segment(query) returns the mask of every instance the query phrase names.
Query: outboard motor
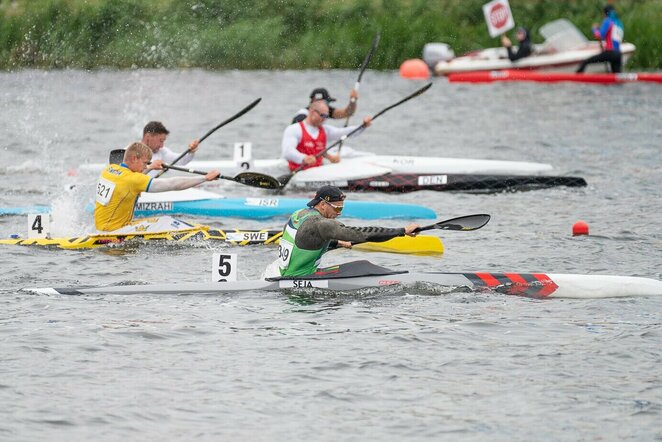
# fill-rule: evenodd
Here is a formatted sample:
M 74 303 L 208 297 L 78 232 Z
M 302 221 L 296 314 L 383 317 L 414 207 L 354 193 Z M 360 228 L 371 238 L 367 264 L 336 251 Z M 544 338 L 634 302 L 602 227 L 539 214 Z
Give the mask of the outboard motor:
M 442 43 L 429 43 L 424 45 L 423 52 L 423 60 L 432 70 L 436 64 L 441 61 L 449 61 L 455 57 L 454 51 L 452 49 L 448 44 Z

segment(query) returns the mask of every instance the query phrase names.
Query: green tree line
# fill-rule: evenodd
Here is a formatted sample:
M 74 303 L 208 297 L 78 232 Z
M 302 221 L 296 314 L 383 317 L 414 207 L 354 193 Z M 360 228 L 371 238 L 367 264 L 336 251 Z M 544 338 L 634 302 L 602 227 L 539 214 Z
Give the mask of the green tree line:
M 0 69 L 35 68 L 69 68 L 198 67 L 212 69 L 287 69 L 356 68 L 361 62 L 375 34 L 381 31 L 381 44 L 370 65 L 375 69 L 396 69 L 407 58 L 420 58 L 424 44 L 431 42 L 446 42 L 458 53 L 498 45 L 498 40 L 489 37 L 482 13 L 482 6 L 487 0 L 123 0 L 0 0 Z M 662 67 L 662 0 L 616 0 L 615 5 L 625 27 L 625 40 L 635 43 L 637 50 L 626 69 L 653 69 Z M 531 29 L 534 42 L 543 42 L 537 31 L 539 27 L 557 18 L 567 18 L 589 37 L 591 23 L 601 21 L 602 1 L 509 0 L 516 22 Z

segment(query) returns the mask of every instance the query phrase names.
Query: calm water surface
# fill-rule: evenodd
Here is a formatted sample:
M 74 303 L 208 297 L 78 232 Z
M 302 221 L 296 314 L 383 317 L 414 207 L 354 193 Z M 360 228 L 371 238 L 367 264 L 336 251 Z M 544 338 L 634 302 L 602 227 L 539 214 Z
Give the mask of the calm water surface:
M 662 440 L 662 300 L 658 298 L 583 300 L 534 300 L 493 294 L 396 289 L 350 294 L 313 294 L 309 296 L 276 293 L 212 296 L 33 296 L 18 291 L 29 286 L 197 281 L 209 279 L 211 253 L 225 250 L 239 254 L 241 278 L 255 278 L 274 257 L 274 250 L 260 247 L 229 249 L 213 243 L 181 247 L 148 245 L 138 248 L 84 251 L 53 251 L 0 247 L 0 440 L 460 440 Z M 399 269 L 460 271 L 477 270 L 618 274 L 662 278 L 662 234 L 660 230 L 662 164 L 661 90 L 657 85 L 631 84 L 621 86 L 512 84 L 452 85 L 438 79 L 427 93 L 379 118 L 352 146 L 381 153 L 535 161 L 554 164 L 557 174 L 583 175 L 589 183 L 587 188 L 481 195 L 422 192 L 404 195 L 358 194 L 350 198 L 422 203 L 434 208 L 442 219 L 482 211 L 494 216 L 486 228 L 472 233 L 444 232 L 444 257 L 411 257 L 343 251 L 330 252 L 327 263 L 363 259 Z M 28 71 L 0 74 L 0 207 L 54 203 L 53 233 L 70 236 L 91 229 L 92 219 L 82 208 L 90 199 L 96 176 L 79 171 L 77 165 L 105 161 L 109 150 L 136 140 L 147 120 L 162 120 L 171 131 L 168 145 L 177 151 L 260 96 L 263 100 L 253 111 L 220 130 L 202 144 L 198 159 L 230 158 L 234 141 L 252 141 L 255 158 L 279 155 L 281 132 L 314 87 L 325 86 L 343 102 L 355 80 L 356 72 L 223 72 L 150 70 L 118 72 Z M 421 86 L 389 73 L 368 72 L 363 78 L 358 116 L 375 113 Z M 199 219 L 204 223 L 234 227 L 277 227 L 282 221 Z M 0 217 L 0 238 L 27 231 L 25 217 Z M 593 236 L 572 238 L 571 225 L 580 218 L 588 222 Z M 222 185 L 219 190 L 230 195 L 260 195 L 259 191 Z

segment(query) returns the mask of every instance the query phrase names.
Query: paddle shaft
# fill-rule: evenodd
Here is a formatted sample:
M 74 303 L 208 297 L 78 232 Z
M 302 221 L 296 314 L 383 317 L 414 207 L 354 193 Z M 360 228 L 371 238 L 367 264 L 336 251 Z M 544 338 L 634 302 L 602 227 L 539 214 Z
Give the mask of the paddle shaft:
M 356 82 L 354 88 L 354 90 L 358 93 L 360 87 L 360 83 L 363 75 L 379 43 L 380 37 L 380 33 L 377 33 L 373 40 L 372 45 L 370 50 L 366 56 L 361 66 L 359 74 Z M 348 126 L 351 115 L 348 114 L 343 127 L 347 127 Z M 352 104 L 356 103 L 357 98 L 353 97 L 349 99 Z M 342 141 L 339 145 L 338 152 L 342 149 Z
M 223 179 L 232 181 L 249 186 L 267 189 L 278 189 L 281 187 L 279 182 L 274 177 L 256 172 L 243 172 L 234 177 L 230 177 L 221 175 L 214 179 Z M 202 171 L 181 167 L 163 164 L 163 169 L 171 169 L 179 171 L 201 175 L 207 175 L 209 172 Z
M 245 114 L 257 105 L 261 100 L 261 98 L 258 98 L 239 112 L 233 116 L 222 122 L 210 130 L 199 139 L 199 143 L 203 142 L 207 138 L 220 128 L 226 125 Z M 170 165 L 171 166 L 175 164 L 181 160 L 184 156 L 191 152 L 191 148 L 189 148 L 178 156 Z M 165 169 L 155 176 L 157 178 L 163 175 L 168 169 Z
M 432 86 L 431 82 L 408 96 L 393 104 L 383 109 L 373 116 L 372 115 L 372 120 L 374 120 L 388 111 L 421 94 L 428 90 Z M 332 148 L 338 145 L 354 134 L 366 127 L 365 123 L 363 123 L 347 134 L 342 136 L 339 140 L 327 147 L 314 156 L 318 158 L 325 154 Z M 304 169 L 306 165 L 302 164 L 281 180 L 282 186 L 285 187 L 296 173 Z

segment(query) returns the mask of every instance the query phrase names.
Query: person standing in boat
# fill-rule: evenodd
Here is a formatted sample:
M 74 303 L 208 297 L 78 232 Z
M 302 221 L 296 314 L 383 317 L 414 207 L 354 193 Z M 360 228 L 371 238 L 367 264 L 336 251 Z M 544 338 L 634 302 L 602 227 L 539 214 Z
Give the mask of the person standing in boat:
M 317 159 L 316 155 L 326 148 L 328 142 L 336 141 L 359 127 L 351 126 L 340 128 L 324 124 L 329 117 L 329 108 L 324 100 L 316 100 L 309 107 L 309 112 L 304 120 L 288 126 L 283 133 L 282 144 L 282 157 L 288 161 L 290 170 L 294 170 L 303 164 L 306 168 L 321 166 L 323 157 L 334 163 L 340 162 L 340 155 L 327 153 Z M 363 123 L 366 127 L 370 126 L 373 118 L 366 116 Z M 359 131 L 355 134 L 359 134 L 363 131 Z
M 533 50 L 529 30 L 523 27 L 518 27 L 516 31 L 516 37 L 518 41 L 518 48 L 517 52 L 514 52 L 511 40 L 504 34 L 501 39 L 502 46 L 506 48 L 510 61 L 513 62 L 528 56 L 532 54 Z
M 152 162 L 156 164 L 164 163 L 169 164 L 179 157 L 180 153 L 177 153 L 164 146 L 164 144 L 169 133 L 165 126 L 160 121 L 152 121 L 147 123 L 143 130 L 143 137 L 141 142 L 149 147 L 152 152 Z M 196 139 L 189 143 L 189 152 L 177 162 L 180 165 L 185 165 L 193 159 L 194 155 L 198 148 L 200 140 Z M 154 178 L 159 172 L 155 171 L 149 171 L 148 174 Z
M 316 193 L 314 198 L 307 203 L 307 208 L 301 209 L 293 213 L 285 226 L 279 244 L 279 252 L 278 259 L 268 266 L 264 273 L 265 278 L 281 276 L 303 276 L 315 273 L 318 269 L 322 256 L 329 250 L 339 247 L 352 248 L 352 243 L 365 242 L 382 242 L 400 236 L 416 236 L 416 231 L 420 226 L 416 224 L 410 224 L 402 228 L 366 227 L 354 227 L 346 226 L 335 219 L 342 213 L 344 205 L 345 195 L 337 186 L 322 186 Z
M 221 174 L 214 170 L 201 177 L 178 177 L 154 179 L 143 172 L 163 169 L 160 163 L 150 163 L 152 156 L 152 150 L 146 145 L 141 142 L 135 142 L 126 148 L 122 164 L 109 164 L 101 173 L 96 190 L 94 215 L 96 230 L 101 231 L 112 231 L 122 228 L 131 222 L 133 215 L 135 204 L 141 192 L 159 192 L 179 190 L 183 190 L 217 178 Z
M 294 124 L 304 120 L 308 116 L 311 104 L 316 101 L 320 100 L 324 100 L 329 108 L 329 118 L 336 119 L 343 119 L 354 115 L 357 108 L 358 91 L 354 89 L 350 92 L 350 99 L 349 103 L 346 107 L 341 109 L 331 106 L 330 103 L 337 100 L 331 97 L 326 88 L 316 88 L 311 92 L 309 105 L 305 108 L 300 109 L 292 120 L 292 124 Z
M 600 27 L 594 23 L 592 31 L 596 39 L 600 40 L 601 44 L 602 52 L 583 61 L 576 72 L 581 73 L 585 71 L 587 64 L 609 62 L 612 73 L 620 73 L 622 70 L 622 55 L 620 49 L 620 45 L 623 40 L 624 32 L 624 27 L 617 15 L 613 5 L 608 5 L 603 8 L 604 18 Z

